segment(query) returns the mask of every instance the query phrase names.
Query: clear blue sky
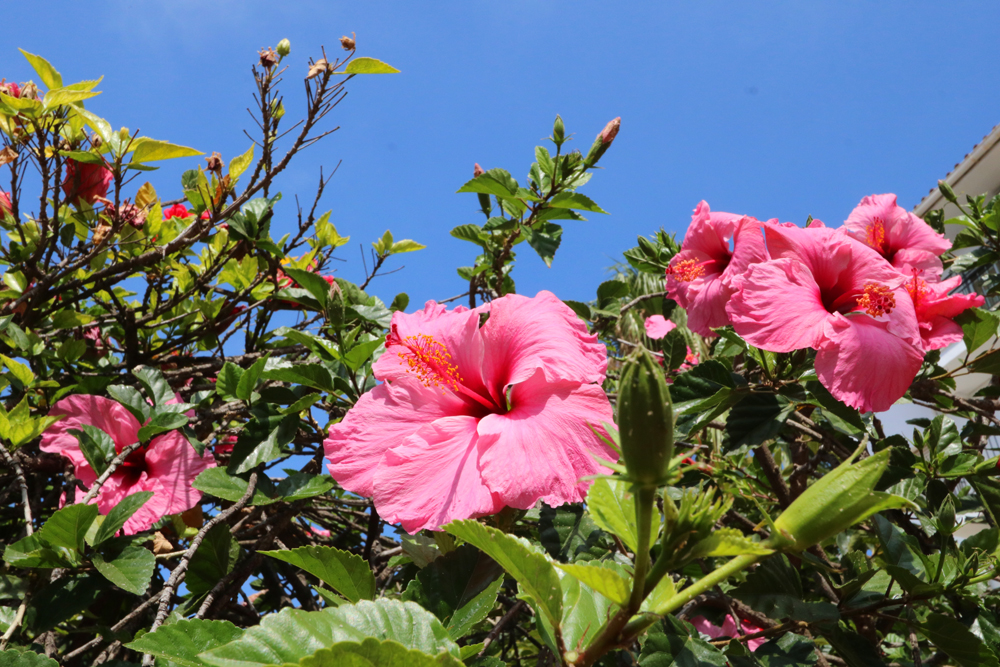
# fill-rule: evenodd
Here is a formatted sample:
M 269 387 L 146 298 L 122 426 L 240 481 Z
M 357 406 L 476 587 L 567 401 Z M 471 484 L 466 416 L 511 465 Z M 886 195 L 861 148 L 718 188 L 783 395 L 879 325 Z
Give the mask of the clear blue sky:
M 283 179 L 279 219 L 293 216 L 293 194 L 309 199 L 321 164 L 329 168 L 344 160 L 323 202 L 341 233 L 352 237 L 338 275 L 358 281 L 362 276 L 357 242 L 369 246 L 385 229 L 426 244 L 429 249 L 401 257 L 405 271 L 375 281 L 372 291 L 388 302 L 397 291 L 409 291 L 413 305 L 465 290 L 453 268 L 471 263 L 476 248 L 447 235 L 455 225 L 480 221 L 474 195 L 453 194 L 471 175 L 473 163 L 509 169 L 522 182 L 539 139 L 547 135 L 558 112 L 584 151 L 608 119 L 622 116 L 622 129 L 599 174 L 582 190 L 612 214 L 568 225 L 553 267 L 548 270 L 525 244 L 515 274 L 521 294 L 549 288 L 565 299 L 590 300 L 609 265 L 641 235 L 662 227 L 683 234 L 695 203 L 706 198 L 713 208 L 802 223 L 807 214 L 838 225 L 863 195 L 892 191 L 910 208 L 1000 120 L 1000 69 L 996 65 L 996 27 L 1000 22 L 1000 5 L 988 2 L 761 2 L 637 3 L 549 0 L 493 2 L 262 2 L 254 0 L 77 2 L 56 1 L 5 5 L 0 76 L 19 81 L 33 76 L 16 47 L 46 56 L 70 81 L 104 75 L 103 95 L 87 105 L 113 123 L 229 158 L 246 150 L 252 83 L 248 72 L 257 50 L 289 37 L 292 47 L 285 87 L 289 120 L 302 108 L 305 60 L 322 46 L 337 52 L 339 35 L 357 32 L 359 54 L 383 59 L 403 71 L 399 75 L 356 78 L 344 103 L 330 117 L 343 129 L 305 154 Z M 179 173 L 196 162 L 180 160 L 150 175 L 162 197 L 179 194 Z

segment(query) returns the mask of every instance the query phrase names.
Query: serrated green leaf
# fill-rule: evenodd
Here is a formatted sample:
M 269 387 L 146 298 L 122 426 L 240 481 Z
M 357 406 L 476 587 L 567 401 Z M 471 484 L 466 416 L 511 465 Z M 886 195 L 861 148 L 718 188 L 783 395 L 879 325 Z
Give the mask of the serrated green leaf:
M 187 424 L 189 419 L 186 415 L 171 411 L 163 412 L 157 410 L 162 406 L 157 406 L 154 410 L 149 422 L 140 428 L 138 432 L 138 437 L 141 442 L 146 442 L 157 435 L 175 430 Z
M 51 90 L 64 87 L 61 75 L 45 58 L 28 52 L 22 49 L 19 49 L 31 65 L 47 88 Z
M 162 625 L 153 632 L 145 634 L 124 646 L 133 650 L 162 658 L 183 667 L 203 667 L 206 663 L 199 658 L 199 654 L 236 641 L 244 631 L 228 621 L 196 619 L 182 619 L 166 625 Z
M 415 251 L 425 249 L 426 246 L 409 239 L 404 239 L 393 243 L 389 250 L 389 254 L 397 254 Z
M 604 530 L 618 536 L 634 553 L 638 548 L 638 534 L 634 495 L 628 491 L 628 483 L 617 479 L 598 478 L 591 487 L 587 497 L 587 505 L 594 522 Z M 660 518 L 658 510 L 652 517 L 651 534 L 653 543 L 658 538 L 660 527 Z
M 232 179 L 237 179 L 249 166 L 253 162 L 255 145 L 253 143 L 250 148 L 243 154 L 232 159 L 229 164 L 229 174 Z
M 165 379 L 159 370 L 148 366 L 139 366 L 132 370 L 133 376 L 137 379 L 149 396 L 154 402 L 156 406 L 164 405 L 176 400 L 176 394 Z
M 231 571 L 239 555 L 239 546 L 232 537 L 229 526 L 223 523 L 215 526 L 207 533 L 198 550 L 192 558 L 185 581 L 187 588 L 196 596 L 206 593 L 212 589 L 218 581 Z
M 198 475 L 192 484 L 194 488 L 212 496 L 233 502 L 240 500 L 246 492 L 248 487 L 248 482 L 241 478 L 229 474 L 225 468 L 213 467 L 205 470 Z M 278 501 L 268 497 L 257 487 L 250 502 L 251 505 L 264 505 L 273 503 Z
M 981 639 L 974 634 L 964 625 L 957 620 L 937 613 L 931 613 L 920 627 L 930 641 L 962 667 L 998 667 L 998 661 L 996 656 Z
M 363 599 L 372 600 L 375 594 L 375 579 L 367 562 L 358 555 L 330 547 L 320 546 L 305 546 L 290 550 L 260 551 L 259 553 L 287 562 L 312 574 L 353 603 Z
M 140 137 L 132 143 L 133 154 L 132 161 L 136 163 L 143 163 L 185 157 L 190 157 L 204 155 L 201 151 L 195 149 L 145 137 Z
M 92 556 L 92 562 L 95 568 L 106 578 L 120 588 L 137 595 L 145 594 L 151 580 L 155 566 L 155 556 L 148 550 L 139 546 L 128 545 L 121 549 L 111 549 L 99 551 Z
M 384 62 L 370 57 L 357 57 L 349 62 L 344 71 L 345 74 L 375 74 L 398 73 L 401 71 Z
M 532 226 L 522 226 L 521 231 L 528 243 L 544 261 L 547 266 L 551 267 L 554 256 L 561 243 L 562 227 L 554 223 L 546 222 L 539 222 Z
M 417 651 L 409 649 L 398 643 L 388 640 L 381 642 L 373 638 L 368 638 L 360 642 L 340 642 L 327 649 L 322 649 L 300 661 L 300 667 L 461 667 L 462 663 L 454 657 L 446 653 L 433 656 Z
M 141 491 L 129 495 L 124 498 L 109 511 L 90 542 L 91 546 L 97 546 L 110 539 L 120 530 L 131 516 L 155 494 L 150 491 Z
M 554 625 L 558 624 L 562 617 L 562 593 L 559 576 L 552 562 L 535 547 L 526 541 L 506 534 L 496 529 L 471 520 L 454 521 L 444 527 L 445 531 L 474 545 L 492 558 L 512 576 L 535 601 L 550 623 Z
M 55 660 L 31 651 L 16 649 L 10 649 L 0 652 L 0 667 L 59 667 L 59 663 Z
M 77 438 L 80 449 L 88 463 L 97 475 L 102 475 L 116 454 L 115 444 L 109 435 L 97 427 L 87 424 L 82 424 L 80 429 L 68 429 L 69 433 Z
M 746 554 L 767 555 L 774 553 L 772 549 L 767 548 L 743 535 L 737 528 L 722 528 L 715 531 L 708 537 L 702 540 L 695 546 L 690 558 L 718 557 L 737 556 Z
M 732 591 L 732 595 L 770 618 L 778 619 L 789 618 L 800 621 L 815 622 L 835 620 L 839 618 L 839 612 L 835 606 L 826 602 L 804 602 L 802 587 L 798 574 L 791 566 L 784 555 L 777 555 L 764 561 L 740 584 Z
M 623 606 L 627 604 L 631 590 L 631 583 L 614 570 L 600 565 L 592 565 L 583 563 L 561 564 L 555 565 L 574 577 L 619 606 Z
M 582 210 L 592 212 L 607 214 L 607 212 L 586 196 L 575 192 L 561 192 L 556 195 L 548 202 L 548 206 L 552 208 L 558 208 Z

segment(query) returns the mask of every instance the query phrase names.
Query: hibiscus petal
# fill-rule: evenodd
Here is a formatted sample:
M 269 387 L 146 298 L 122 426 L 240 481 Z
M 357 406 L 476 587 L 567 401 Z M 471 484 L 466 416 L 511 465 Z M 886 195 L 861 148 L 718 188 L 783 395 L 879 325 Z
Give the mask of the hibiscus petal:
M 661 315 L 653 315 L 645 319 L 644 325 L 647 336 L 651 339 L 661 339 L 667 335 L 670 331 L 676 328 L 676 324 L 666 319 Z
M 616 462 L 617 454 L 594 433 L 590 426 L 600 429 L 602 422 L 611 423 L 613 418 L 610 403 L 600 386 L 567 382 L 548 382 L 540 371 L 525 382 L 514 386 L 511 393 L 512 410 L 506 414 L 491 414 L 479 422 L 480 448 L 480 463 L 483 479 L 492 491 L 498 494 L 505 505 L 521 509 L 531 508 L 540 498 L 551 506 L 583 501 L 591 482 L 584 477 L 609 472 L 594 457 Z
M 57 402 L 49 412 L 50 416 L 64 415 L 63 419 L 53 425 L 42 435 L 40 447 L 43 451 L 60 454 L 71 460 L 76 468 L 89 467 L 75 436 L 68 432 L 71 429 L 80 429 L 85 424 L 94 426 L 109 434 L 118 451 L 138 440 L 139 423 L 121 404 L 104 397 L 78 394 L 70 396 Z
M 734 295 L 727 308 L 735 330 L 752 345 L 772 352 L 787 352 L 804 348 L 815 348 L 823 340 L 825 323 L 831 317 L 822 301 L 820 290 L 808 268 L 800 262 L 790 258 L 783 258 L 753 265 L 744 280 L 742 290 Z
M 163 494 L 166 505 L 165 514 L 173 514 L 185 511 L 195 506 L 201 499 L 201 492 L 193 488 L 192 483 L 201 472 L 216 465 L 212 455 L 207 449 L 200 457 L 195 451 L 193 447 L 179 431 L 173 431 L 153 438 L 146 453 L 145 458 L 148 474 L 159 486 L 158 494 Z
M 941 316 L 936 316 L 928 322 L 921 324 L 921 334 L 924 351 L 940 349 L 963 340 L 964 335 L 961 327 L 952 320 Z
M 340 422 L 331 427 L 329 435 L 324 441 L 325 456 L 330 463 L 329 472 L 346 490 L 365 496 L 372 496 L 375 471 L 385 451 L 398 445 L 424 425 L 442 417 L 474 414 L 469 404 L 451 393 L 425 387 L 412 376 L 403 376 L 394 382 L 381 384 L 361 396 L 357 403 Z
M 472 518 L 498 512 L 503 506 L 483 482 L 478 463 L 477 419 L 469 416 L 444 417 L 424 426 L 398 446 L 386 451 L 374 475 L 375 504 L 380 516 L 390 523 L 400 523 L 405 531 L 413 535 L 424 528 L 437 529 L 453 520 Z
M 731 323 L 726 307 L 735 291 L 726 286 L 719 273 L 710 278 L 701 278 L 694 282 L 687 292 L 689 302 L 685 307 L 688 319 L 687 327 L 692 331 L 706 337 L 715 337 L 712 329 L 725 326 Z
M 888 331 L 887 323 L 877 321 L 866 315 L 855 314 L 847 317 L 836 313 L 827 323 L 825 340 L 820 347 L 816 357 L 815 366 L 820 381 L 833 395 L 846 404 L 864 412 L 886 411 L 905 394 L 921 365 L 924 355 L 918 348 Z
M 586 325 L 575 313 L 552 293 L 542 290 L 534 299 L 512 293 L 491 302 L 489 318 L 480 330 L 485 345 L 483 375 L 495 399 L 502 405 L 505 386 L 528 380 L 539 368 L 549 381 L 563 380 L 586 383 L 604 381 L 607 364 L 607 351 L 594 334 L 590 335 Z

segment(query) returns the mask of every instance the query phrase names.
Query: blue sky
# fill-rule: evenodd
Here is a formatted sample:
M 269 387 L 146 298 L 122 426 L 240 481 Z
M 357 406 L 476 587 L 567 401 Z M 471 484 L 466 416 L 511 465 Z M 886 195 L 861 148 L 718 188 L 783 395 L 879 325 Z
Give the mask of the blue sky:
M 1000 120 L 1000 78 L 995 48 L 1000 6 L 994 3 L 868 2 L 780 2 L 618 3 L 548 0 L 495 2 L 262 2 L 258 1 L 80 2 L 57 1 L 5 6 L 0 77 L 20 81 L 33 76 L 16 47 L 46 56 L 69 81 L 104 75 L 103 94 L 87 106 L 118 125 L 230 158 L 246 150 L 252 87 L 249 70 L 258 49 L 291 39 L 285 88 L 288 119 L 299 115 L 306 59 L 323 45 L 335 53 L 340 35 L 357 32 L 359 54 L 380 58 L 402 70 L 399 75 L 356 78 L 329 121 L 342 129 L 300 157 L 278 185 L 286 197 L 278 209 L 278 228 L 294 214 L 294 195 L 310 198 L 321 164 L 328 169 L 343 161 L 322 202 L 341 233 L 353 239 L 340 253 L 339 276 L 355 280 L 363 278 L 358 242 L 367 246 L 389 227 L 398 238 L 415 238 L 429 249 L 393 260 L 406 270 L 377 280 L 370 290 L 388 302 L 399 291 L 409 292 L 412 305 L 464 291 L 454 267 L 472 263 L 476 248 L 447 234 L 456 225 L 480 221 L 474 195 L 453 194 L 471 175 L 473 163 L 506 168 L 522 182 L 537 144 L 559 112 L 584 151 L 608 119 L 622 116 L 622 131 L 585 192 L 612 214 L 568 225 L 553 267 L 548 270 L 527 246 L 521 251 L 515 275 L 521 294 L 549 288 L 564 299 L 590 300 L 609 265 L 641 235 L 663 227 L 682 235 L 695 204 L 705 198 L 713 208 L 802 223 L 808 214 L 838 225 L 863 195 L 892 191 L 910 208 Z M 196 162 L 179 160 L 150 175 L 162 197 L 179 194 L 179 173 Z

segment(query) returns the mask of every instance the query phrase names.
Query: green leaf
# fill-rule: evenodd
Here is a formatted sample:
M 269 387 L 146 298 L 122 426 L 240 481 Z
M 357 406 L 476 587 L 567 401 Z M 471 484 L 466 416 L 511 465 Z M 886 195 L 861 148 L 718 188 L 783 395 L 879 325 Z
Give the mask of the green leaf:
M 63 87 L 63 83 L 61 75 L 46 59 L 40 56 L 32 54 L 22 49 L 19 49 L 34 69 L 44 84 L 49 90 L 58 89 Z
M 314 272 L 286 267 L 282 270 L 289 276 L 299 285 L 310 293 L 319 303 L 321 307 L 326 308 L 328 303 L 329 298 L 330 284 L 320 275 Z
M 954 321 L 962 327 L 963 333 L 963 339 L 967 352 L 971 354 L 984 344 L 997 333 L 998 325 L 1000 325 L 1000 315 L 980 308 L 970 308 L 955 317 Z
M 611 610 L 612 604 L 610 600 L 592 589 L 580 583 L 579 579 L 559 571 L 562 593 L 562 619 L 560 623 L 560 632 L 566 646 L 583 646 L 599 632 L 602 626 L 612 615 Z M 547 619 L 541 617 L 541 628 L 551 636 L 553 633 L 551 627 L 546 627 Z M 557 643 L 548 638 L 549 646 L 558 648 Z
M 143 595 L 149 586 L 155 567 L 155 558 L 152 552 L 140 546 L 125 545 L 124 548 L 118 549 L 113 546 L 94 554 L 91 560 L 95 568 L 106 578 L 120 588 L 136 595 Z
M 81 106 L 73 106 L 74 113 L 81 117 L 86 124 L 98 134 L 105 145 L 111 142 L 113 131 L 109 122 L 93 113 L 85 109 Z
M 839 619 L 839 613 L 835 606 L 827 602 L 803 602 L 803 592 L 798 573 L 791 566 L 784 555 L 777 555 L 762 562 L 746 579 L 732 591 L 732 595 L 770 618 L 778 619 L 789 618 L 812 623 Z
M 223 523 L 215 526 L 207 533 L 198 550 L 192 558 L 190 563 L 185 581 L 186 586 L 193 595 L 198 596 L 208 592 L 227 574 L 231 571 L 239 555 L 239 546 L 232 538 L 229 526 Z
M 240 434 L 231 456 L 230 464 L 227 469 L 231 474 L 241 474 L 250 471 L 260 464 L 269 462 L 281 455 L 283 447 L 292 441 L 297 431 L 300 419 L 298 415 L 274 416 L 264 420 L 252 420 Z
M 110 385 L 107 389 L 108 394 L 126 408 L 136 419 L 140 424 L 145 423 L 151 414 L 152 408 L 139 391 L 132 387 L 121 385 Z
M 141 137 L 135 140 L 132 145 L 133 152 L 132 163 L 144 163 L 177 158 L 204 155 L 195 149 L 145 137 Z
M 104 165 L 105 163 L 103 158 L 98 154 L 88 151 L 71 151 L 66 150 L 58 152 L 61 155 L 82 163 L 98 165 Z
M 246 170 L 253 161 L 255 145 L 253 143 L 250 148 L 243 154 L 232 159 L 229 165 L 229 176 L 235 180 Z
M 557 625 L 562 617 L 562 592 L 558 573 L 551 561 L 534 546 L 525 540 L 508 535 L 498 530 L 471 520 L 463 520 L 453 522 L 444 527 L 447 532 L 474 545 L 491 557 L 512 576 L 533 599 L 551 624 Z
M 456 193 L 477 193 L 509 198 L 516 195 L 518 187 L 517 183 L 506 170 L 495 168 L 487 171 L 469 181 L 460 188 Z
M 998 661 L 996 656 L 979 637 L 974 634 L 964 625 L 953 618 L 936 613 L 931 613 L 920 627 L 929 640 L 954 661 L 963 667 L 998 667 Z
M 46 111 L 54 109 L 60 106 L 70 105 L 96 96 L 102 94 L 98 92 L 81 90 L 77 90 L 67 87 L 65 88 L 51 89 L 46 92 L 42 100 L 43 106 Z
M 199 658 L 199 654 L 227 644 L 236 640 L 243 634 L 243 630 L 228 621 L 195 619 L 182 619 L 166 625 L 162 625 L 153 632 L 145 634 L 124 646 L 138 652 L 150 654 L 184 667 L 203 667 L 206 663 Z
M 421 569 L 407 587 L 401 599 L 416 602 L 436 616 L 448 630 L 451 637 L 457 640 L 470 632 L 475 625 L 483 620 L 494 607 L 499 589 L 503 582 L 503 569 L 472 545 L 465 544 L 435 559 Z
M 125 497 L 108 512 L 93 538 L 90 542 L 91 546 L 97 546 L 110 539 L 120 530 L 131 516 L 155 494 L 150 491 L 140 491 Z
M 237 384 L 235 394 L 237 398 L 245 401 L 249 401 L 260 377 L 265 367 L 269 357 L 267 355 L 258 359 L 250 368 L 243 372 Z
M 328 392 L 336 392 L 333 376 L 327 368 L 319 364 L 295 364 L 282 360 L 272 360 L 271 363 L 261 376 L 265 380 L 277 380 L 306 386 Z
M 305 546 L 290 550 L 260 551 L 259 553 L 287 562 L 312 574 L 353 603 L 363 599 L 370 600 L 374 598 L 376 588 L 374 576 L 367 562 L 358 555 L 330 547 L 320 546 Z
M 574 577 L 619 606 L 626 606 L 631 590 L 631 583 L 613 569 L 599 565 L 592 565 L 580 563 L 572 564 L 557 564 L 556 566 Z
M 216 390 L 223 396 L 228 396 L 235 397 L 238 390 L 239 383 L 242 378 L 244 371 L 240 366 L 229 361 L 226 361 L 217 376 L 216 381 Z
M 10 649 L 0 652 L 0 667 L 59 667 L 59 663 L 55 660 L 31 651 L 16 649 Z
M 343 363 L 348 366 L 351 370 L 356 371 L 362 367 L 378 348 L 382 346 L 385 342 L 383 338 L 375 338 L 374 340 L 361 342 L 352 347 L 342 358 Z
M 464 224 L 456 227 L 451 230 L 450 235 L 455 238 L 471 242 L 484 248 L 488 246 L 490 237 L 483 230 L 480 226 L 473 224 Z
M 81 450 L 90 466 L 98 476 L 104 473 L 112 459 L 116 456 L 116 449 L 115 444 L 109 435 L 102 430 L 89 424 L 82 424 L 80 429 L 68 429 L 68 432 L 78 439 Z
M 398 73 L 401 71 L 384 62 L 370 57 L 357 57 L 349 62 L 344 71 L 345 74 L 377 74 Z
M 446 653 L 433 656 L 414 650 L 410 650 L 399 644 L 389 640 L 380 642 L 372 637 L 359 642 L 340 642 L 327 649 L 322 649 L 300 661 L 300 667 L 461 667 L 463 663 Z
M 138 380 L 147 394 L 154 402 L 157 406 L 166 404 L 176 400 L 176 395 L 159 370 L 148 366 L 139 366 L 132 370 L 133 376 Z
M 404 239 L 393 243 L 389 250 L 389 254 L 397 254 L 415 251 L 425 249 L 426 246 L 409 239 Z
M 830 631 L 823 633 L 835 651 L 846 663 L 848 667 L 884 667 L 885 665 L 879 655 L 879 651 L 865 638 L 849 629 L 845 622 L 840 622 Z
M 544 261 L 547 266 L 551 267 L 554 256 L 561 242 L 562 227 L 554 223 L 546 222 L 539 222 L 532 226 L 522 226 L 521 230 L 528 243 Z
M 697 633 L 692 634 L 682 622 L 669 615 L 663 622 L 664 633 L 650 633 L 642 647 L 638 662 L 639 667 L 725 667 L 729 664 L 726 655 L 707 642 L 699 638 Z
M 620 479 L 597 478 L 592 485 L 587 497 L 587 505 L 593 520 L 598 526 L 609 533 L 616 535 L 634 552 L 638 549 L 638 533 L 634 495 L 628 491 L 628 484 Z M 658 510 L 652 517 L 651 539 L 654 544 L 660 532 L 660 519 Z
M 795 409 L 795 404 L 782 396 L 766 393 L 750 393 L 731 409 L 726 422 L 726 432 L 730 439 L 730 450 L 743 446 L 755 446 L 774 438 L 780 431 L 789 415 Z
M 28 366 L 10 358 L 4 355 L 0 355 L 0 361 L 1 359 L 11 375 L 24 387 L 30 387 L 36 377 Z
M 698 542 L 689 558 L 720 557 L 736 556 L 745 554 L 766 555 L 773 553 L 772 549 L 767 548 L 756 542 L 744 536 L 742 532 L 734 528 L 722 528 L 715 531 L 708 537 Z
M 288 608 L 262 618 L 260 625 L 249 628 L 239 640 L 199 655 L 206 664 L 222 667 L 260 667 L 290 663 L 296 664 L 305 657 L 344 641 L 362 642 L 367 638 L 395 641 L 407 648 L 431 655 L 446 653 L 457 659 L 461 651 L 434 615 L 415 604 L 382 598 L 375 601 L 367 601 L 311 612 Z
M 556 195 L 548 202 L 548 206 L 554 208 L 574 209 L 605 214 L 608 213 L 600 207 L 592 200 L 584 195 L 573 192 L 561 192 Z
M 229 474 L 225 468 L 219 467 L 213 467 L 205 470 L 197 476 L 192 485 L 196 489 L 212 496 L 233 502 L 240 500 L 246 492 L 248 485 L 247 480 Z M 257 487 L 250 502 L 251 505 L 265 505 L 278 501 L 267 496 Z
M 79 564 L 85 536 L 88 530 L 99 513 L 96 505 L 74 504 L 57 511 L 48 519 L 38 531 L 6 547 L 4 553 L 4 560 L 19 567 L 70 567 Z
M 138 437 L 141 442 L 145 442 L 157 435 L 177 429 L 187 424 L 189 419 L 186 415 L 170 411 L 162 412 L 155 408 L 149 422 L 138 430 Z
M 816 403 L 827 413 L 831 413 L 856 429 L 857 432 L 865 432 L 865 425 L 857 410 L 853 409 L 837 399 L 818 381 L 805 382 L 805 387 L 814 398 Z
M 547 553 L 554 559 L 563 562 L 584 561 L 604 558 L 612 548 L 609 538 L 590 517 L 581 505 L 569 504 L 554 508 L 543 503 L 539 511 L 538 526 L 538 540 Z

